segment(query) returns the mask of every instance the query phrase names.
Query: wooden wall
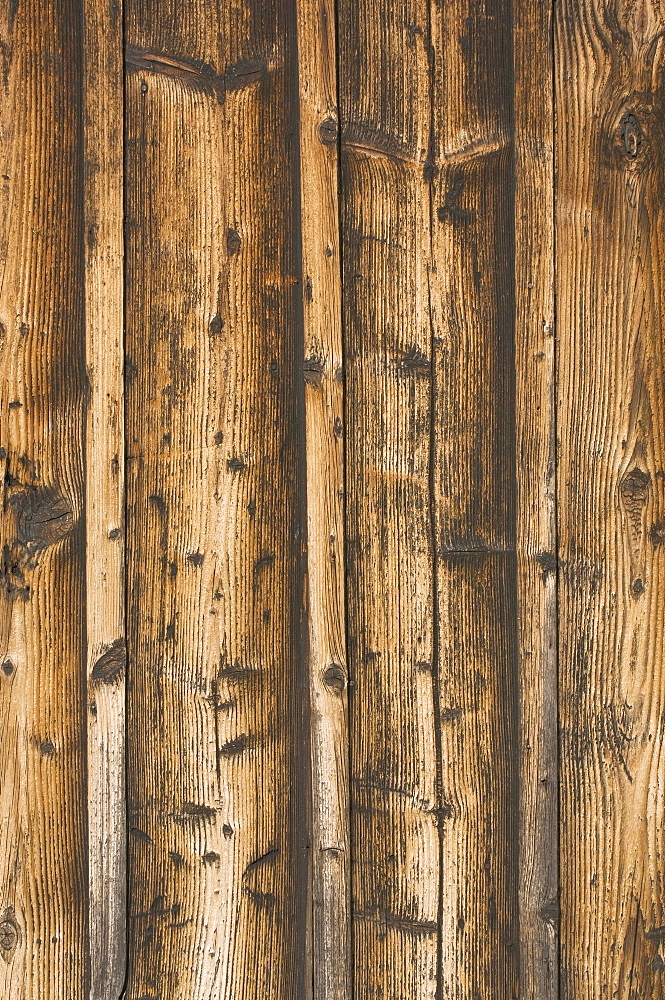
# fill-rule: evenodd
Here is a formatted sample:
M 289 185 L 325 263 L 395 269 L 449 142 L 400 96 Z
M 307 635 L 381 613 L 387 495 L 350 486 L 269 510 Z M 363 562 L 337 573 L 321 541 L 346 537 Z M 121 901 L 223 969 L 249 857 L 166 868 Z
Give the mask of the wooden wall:
M 0 6 L 0 464 L 3 469 L 0 553 L 0 996 L 13 1000 L 657 1000 L 665 995 L 665 14 L 658 0 L 2 0 Z

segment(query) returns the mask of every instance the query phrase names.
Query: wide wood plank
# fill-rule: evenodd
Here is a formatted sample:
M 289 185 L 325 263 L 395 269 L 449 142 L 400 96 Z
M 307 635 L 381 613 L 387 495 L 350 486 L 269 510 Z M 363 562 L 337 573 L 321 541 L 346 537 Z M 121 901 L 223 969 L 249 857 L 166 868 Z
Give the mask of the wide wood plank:
M 665 399 L 663 317 L 665 112 L 663 94 L 665 12 L 651 0 L 627 4 L 612 0 L 563 1 L 556 5 L 555 40 L 557 141 L 556 232 L 557 256 L 558 506 L 560 557 L 561 982 L 564 997 L 639 1000 L 664 995 L 665 928 L 663 790 L 665 783 L 663 712 L 665 704 L 664 648 L 665 556 L 663 525 L 665 493 Z
M 86 473 L 86 625 L 88 702 L 87 759 L 90 908 L 89 922 L 90 1000 L 117 1000 L 122 993 L 125 971 L 126 919 L 125 698 L 124 486 L 123 331 L 123 53 L 122 6 L 119 0 L 107 4 L 86 0 L 83 12 L 84 69 L 83 80 L 86 367 L 87 377 Z
M 453 0 L 432 13 L 432 38 L 435 73 L 432 105 L 435 175 L 432 195 L 433 455 L 436 579 L 435 637 L 439 672 L 437 713 L 442 731 L 442 863 L 440 972 L 442 996 L 458 999 L 518 996 L 518 681 L 515 424 L 515 259 L 513 111 L 513 23 L 511 7 L 500 1 Z
M 302 653 L 304 503 L 301 495 L 304 411 L 302 320 L 297 201 L 298 157 L 295 7 L 290 3 L 221 5 L 200 0 L 183 9 L 180 3 L 130 0 L 127 9 L 127 286 L 128 720 L 130 927 L 128 997 L 178 1000 L 294 998 L 308 992 L 308 836 L 306 797 L 309 751 L 301 720 L 309 686 Z
M 312 963 L 314 997 L 342 1000 L 350 996 L 351 980 L 350 923 L 349 748 L 348 739 L 344 551 L 343 387 L 341 277 L 338 205 L 338 128 L 335 8 L 324 0 L 298 0 L 298 53 L 300 96 L 300 171 L 302 228 L 304 333 L 303 372 L 306 396 L 307 539 L 310 707 L 312 762 Z
M 338 11 L 340 62 L 342 178 L 341 187 L 345 371 L 348 611 L 352 848 L 353 990 L 358 998 L 405 997 L 418 1000 L 437 996 L 438 914 L 440 867 L 439 794 L 440 760 L 436 724 L 436 663 L 433 636 L 434 605 L 430 499 L 431 351 L 428 275 L 430 244 L 429 148 L 431 123 L 427 4 L 419 0 L 342 2 Z
M 85 511 L 84 488 L 85 369 L 81 123 L 82 8 L 75 0 L 45 0 L 41 4 L 4 3 L 0 10 L 0 159 L 0 263 L 0 449 L 3 477 L 0 577 L 0 799 L 0 994 L 10 1000 L 65 1000 L 86 996 L 87 964 L 86 915 L 88 898 L 85 814 Z
M 519 734 L 519 868 L 520 996 L 525 1000 L 556 1000 L 558 993 L 558 921 L 557 626 L 557 557 L 555 455 L 554 202 L 552 6 L 517 0 L 514 7 L 515 226 L 515 325 L 517 514 L 516 518 L 520 729 Z

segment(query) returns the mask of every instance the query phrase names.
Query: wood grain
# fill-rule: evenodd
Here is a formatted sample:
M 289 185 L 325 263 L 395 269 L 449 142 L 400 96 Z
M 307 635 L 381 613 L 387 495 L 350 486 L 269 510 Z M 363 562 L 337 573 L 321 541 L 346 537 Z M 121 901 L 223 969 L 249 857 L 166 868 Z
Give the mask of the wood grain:
M 307 993 L 308 841 L 306 798 L 309 751 L 301 719 L 308 688 L 302 653 L 304 504 L 301 496 L 304 404 L 301 288 L 299 278 L 297 71 L 295 60 L 295 8 L 286 2 L 269 11 L 256 3 L 225 6 L 202 0 L 188 6 L 186 18 L 179 3 L 130 0 L 127 9 L 126 176 L 127 230 L 128 664 L 128 788 L 130 835 L 130 924 L 128 997 L 176 1000 L 294 998 Z
M 663 168 L 665 148 L 663 92 L 663 10 L 648 0 L 631 3 L 564 0 L 556 6 L 555 35 L 557 143 L 556 226 L 557 259 L 558 503 L 560 555 L 561 973 L 563 997 L 633 999 L 662 996 L 665 986 L 662 795 L 665 780 L 663 746 L 663 634 L 665 554 L 662 538 L 665 467 L 663 349 Z
M 435 638 L 439 665 L 438 715 L 442 750 L 442 860 L 440 972 L 442 995 L 456 998 L 518 996 L 519 948 L 518 889 L 518 663 L 516 581 L 515 337 L 515 246 L 514 195 L 513 22 L 509 5 L 493 0 L 481 6 L 471 0 L 452 0 L 432 16 L 434 78 L 432 112 L 436 172 L 432 189 L 433 468 L 436 574 Z
M 298 56 L 300 103 L 300 175 L 302 218 L 304 340 L 303 369 L 306 398 L 307 537 L 310 709 L 312 760 L 312 962 L 314 997 L 346 1000 L 351 990 L 350 911 L 350 858 L 346 627 L 345 619 L 343 397 L 344 386 L 338 188 L 338 129 L 336 28 L 334 6 L 314 0 L 298 0 Z
M 0 9 L 0 157 L 0 202 L 3 222 L 0 231 L 0 441 L 3 481 L 0 578 L 0 767 L 2 772 L 0 842 L 0 993 L 11 1000 L 67 1000 L 87 995 L 87 876 L 84 683 L 85 675 L 85 342 L 82 262 L 83 258 L 81 91 L 81 5 L 67 0 L 46 0 L 38 5 L 5 3 Z
M 125 692 L 124 481 L 123 180 L 123 50 L 122 5 L 118 0 L 102 5 L 96 0 L 86 0 L 83 12 L 84 67 L 83 84 L 86 372 L 87 376 L 86 473 L 86 616 L 88 715 L 87 748 L 90 910 L 89 914 L 90 1000 L 117 1000 L 121 995 L 125 974 L 126 926 Z
M 434 599 L 430 492 L 431 350 L 429 299 L 430 204 L 426 165 L 430 139 L 430 71 L 427 4 L 419 1 L 343 3 L 339 3 L 340 93 L 342 171 L 341 194 L 345 369 L 348 615 L 352 846 L 353 990 L 357 997 L 409 997 L 418 1000 L 437 995 L 438 912 L 440 869 L 439 798 L 440 763 L 435 714 L 436 659 L 433 641 Z
M 516 517 L 520 731 L 519 744 L 520 833 L 519 846 L 520 996 L 525 1000 L 558 1000 L 558 897 L 557 628 L 556 445 L 554 291 L 554 115 L 552 29 L 552 6 L 518 1 L 514 6 L 515 232 L 515 393 L 517 501 Z
M 665 375 L 664 361 L 665 13 L 659 0 L 278 0 L 190 0 L 7 0 L 0 8 L 0 457 L 3 474 L 0 555 L 0 993 L 10 1000 L 654 1000 L 665 995 L 664 795 Z

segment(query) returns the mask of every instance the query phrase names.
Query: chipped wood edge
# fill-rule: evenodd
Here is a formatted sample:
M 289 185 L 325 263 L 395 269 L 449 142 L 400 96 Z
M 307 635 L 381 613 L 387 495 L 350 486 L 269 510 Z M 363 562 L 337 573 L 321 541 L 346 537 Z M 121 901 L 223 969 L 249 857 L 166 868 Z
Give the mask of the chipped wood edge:
M 344 503 L 342 301 L 338 201 L 338 127 L 335 7 L 326 1 L 297 0 L 299 73 L 304 335 L 303 377 L 305 382 L 308 587 L 309 677 L 311 720 L 313 850 L 312 855 L 312 951 L 314 996 L 335 1000 L 346 1000 L 351 994 L 350 871 L 347 672 L 344 555 Z
M 84 74 L 83 91 L 86 357 L 88 388 L 86 438 L 86 464 L 87 714 L 90 1000 L 116 1000 L 122 993 L 125 975 L 126 927 L 125 688 L 124 536 L 123 269 L 123 41 L 121 0 L 101 5 L 95 0 L 84 0 Z

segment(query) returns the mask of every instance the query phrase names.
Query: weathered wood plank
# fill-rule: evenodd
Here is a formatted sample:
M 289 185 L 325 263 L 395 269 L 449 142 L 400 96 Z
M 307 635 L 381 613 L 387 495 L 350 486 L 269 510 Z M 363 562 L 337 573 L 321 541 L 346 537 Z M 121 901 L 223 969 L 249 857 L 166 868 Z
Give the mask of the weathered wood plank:
M 649 0 L 632 3 L 563 0 L 555 6 L 557 327 L 560 664 L 562 996 L 644 1000 L 662 995 L 665 988 L 665 902 L 662 861 L 665 850 L 662 810 L 665 781 L 663 713 L 665 696 L 663 630 L 665 567 L 663 516 L 665 493 L 665 400 L 663 320 L 665 109 L 663 102 L 663 10 Z
M 525 1000 L 558 1000 L 558 938 L 557 595 L 555 445 L 556 432 L 554 352 L 554 197 L 552 5 L 514 0 L 515 225 L 515 313 L 517 540 L 520 714 L 519 750 L 520 756 L 519 912 L 520 928 L 520 996 Z
M 269 9 L 253 3 L 222 5 L 203 0 L 188 4 L 132 0 L 127 6 L 126 185 L 128 224 L 126 311 L 127 374 L 128 650 L 128 778 L 131 894 L 128 995 L 133 998 L 293 998 L 307 993 L 308 837 L 304 791 L 310 751 L 299 720 L 308 682 L 301 656 L 303 502 L 300 493 L 304 400 L 296 196 L 298 147 L 295 7 L 286 2 Z
M 442 749 L 442 857 L 440 995 L 457 999 L 518 996 L 518 665 L 516 584 L 515 360 L 513 78 L 513 23 L 511 6 L 497 0 L 481 5 L 471 0 L 452 0 L 432 13 L 434 83 L 432 110 L 434 133 L 433 160 L 438 171 L 433 183 L 432 320 L 434 335 L 433 374 L 433 468 L 437 605 L 436 631 L 439 671 L 438 711 Z
M 314 997 L 343 1000 L 351 996 L 348 737 L 344 562 L 343 373 L 341 282 L 338 197 L 338 128 L 335 8 L 325 0 L 298 0 L 298 53 L 300 92 L 300 172 L 302 219 L 304 338 L 304 375 L 306 398 L 307 554 L 312 768 L 312 960 Z
M 124 499 L 123 300 L 123 49 L 122 6 L 119 0 L 104 5 L 95 0 L 85 0 L 83 15 L 84 66 L 83 81 L 86 363 L 88 400 L 86 434 L 86 620 L 88 699 L 87 762 L 90 907 L 89 920 L 90 1000 L 117 1000 L 122 991 L 125 971 L 126 918 L 125 701 Z
M 83 322 L 83 250 L 81 112 L 81 5 L 73 0 L 46 0 L 38 5 L 6 3 L 1 8 L 0 202 L 3 222 L 0 232 L 0 441 L 3 476 L 0 578 L 0 773 L 0 993 L 11 1000 L 65 1000 L 86 995 L 87 848 L 85 822 L 85 550 L 84 517 L 85 338 Z
M 438 912 L 440 866 L 438 777 L 440 768 L 435 721 L 436 662 L 433 641 L 434 604 L 430 498 L 431 356 L 428 274 L 430 251 L 430 202 L 427 165 L 431 122 L 427 3 L 418 0 L 342 2 L 338 6 L 342 164 L 341 196 L 343 252 L 346 391 L 348 638 L 350 678 L 353 685 L 350 702 L 354 996 L 373 998 L 385 997 L 434 998 L 437 993 Z

